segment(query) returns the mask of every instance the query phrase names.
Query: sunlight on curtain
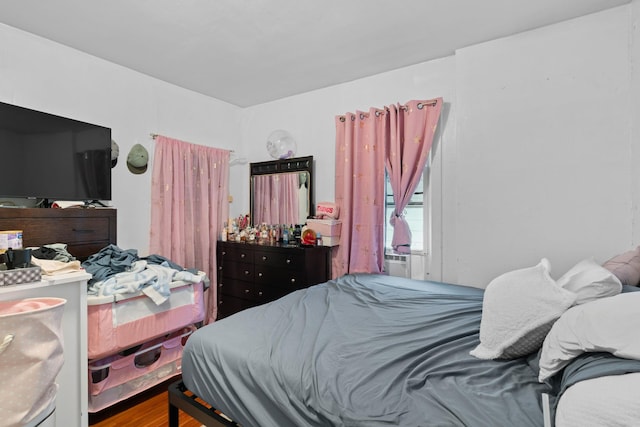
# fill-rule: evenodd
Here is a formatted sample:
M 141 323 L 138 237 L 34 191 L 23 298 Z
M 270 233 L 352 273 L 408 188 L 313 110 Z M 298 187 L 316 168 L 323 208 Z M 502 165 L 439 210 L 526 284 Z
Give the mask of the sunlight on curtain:
M 230 151 L 188 143 L 162 136 L 157 136 L 155 142 L 154 162 L 152 178 L 152 195 L 150 249 L 151 253 L 158 254 L 170 259 L 185 268 L 195 268 L 206 273 L 211 282 L 206 298 L 207 312 L 205 322 L 209 323 L 215 320 L 217 313 L 216 243 L 219 231 L 228 215 L 228 184 Z

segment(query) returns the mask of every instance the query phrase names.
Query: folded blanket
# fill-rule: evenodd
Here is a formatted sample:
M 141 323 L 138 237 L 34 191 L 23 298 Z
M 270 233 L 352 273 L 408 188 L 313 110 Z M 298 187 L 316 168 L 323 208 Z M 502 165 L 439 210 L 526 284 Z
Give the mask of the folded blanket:
M 80 261 L 75 260 L 75 261 L 66 262 L 54 260 L 44 259 L 40 259 L 32 256 L 31 260 L 32 264 L 36 265 L 40 267 L 43 274 L 48 275 L 54 275 L 70 273 L 84 270 L 81 267 Z

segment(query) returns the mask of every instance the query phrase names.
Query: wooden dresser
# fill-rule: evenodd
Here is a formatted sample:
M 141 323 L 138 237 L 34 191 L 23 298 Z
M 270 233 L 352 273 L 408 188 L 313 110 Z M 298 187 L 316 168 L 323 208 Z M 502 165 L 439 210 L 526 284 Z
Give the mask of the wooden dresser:
M 331 248 L 324 246 L 304 247 L 227 242 L 217 241 L 218 289 L 218 319 L 224 318 L 238 311 L 274 300 L 296 290 L 327 281 L 331 278 Z
M 68 244 L 67 251 L 78 259 L 82 261 L 110 244 L 116 244 L 117 226 L 117 210 L 108 208 L 71 208 L 65 209 L 43 208 L 0 208 L 0 230 L 23 230 L 23 247 L 39 247 L 47 244 L 58 243 Z

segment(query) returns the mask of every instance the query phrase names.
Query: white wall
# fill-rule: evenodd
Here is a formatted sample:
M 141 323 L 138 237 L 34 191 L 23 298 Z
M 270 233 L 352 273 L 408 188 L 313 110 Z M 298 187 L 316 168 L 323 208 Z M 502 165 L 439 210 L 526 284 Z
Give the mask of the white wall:
M 453 243 L 444 275 L 457 282 L 485 286 L 490 279 L 506 270 L 535 264 L 543 257 L 550 258 L 553 274 L 560 275 L 581 259 L 592 256 L 601 261 L 631 246 L 633 216 L 631 184 L 634 177 L 630 152 L 635 142 L 630 140 L 630 49 L 629 8 L 622 7 L 457 51 L 457 108 L 456 207 L 451 216 L 451 231 L 444 240 Z
M 266 138 L 273 129 L 286 129 L 297 139 L 299 156 L 313 155 L 316 161 L 316 201 L 334 199 L 335 115 L 398 102 L 442 96 L 445 101 L 440 138 L 436 140 L 430 186 L 432 243 L 427 268 L 429 278 L 484 287 L 497 273 L 531 265 L 544 256 L 551 260 L 554 275 L 559 275 L 582 257 L 592 256 L 601 261 L 640 242 L 639 219 L 640 182 L 633 167 L 640 162 L 640 72 L 639 32 L 640 0 L 635 0 L 629 5 L 536 30 L 462 49 L 453 56 L 241 110 L 219 101 L 159 81 L 5 26 L 0 26 L 0 100 L 112 127 L 123 157 L 137 141 L 153 151 L 150 131 L 205 145 L 234 149 L 237 156 L 253 161 L 271 160 L 266 150 Z M 114 204 L 119 210 L 118 238 L 120 246 L 145 251 L 148 245 L 150 174 L 131 175 L 122 157 L 114 171 Z M 232 216 L 248 212 L 248 165 L 231 167 Z
M 112 137 L 120 147 L 120 157 L 116 166 L 112 171 L 112 205 L 118 209 L 118 246 L 124 249 L 136 248 L 141 255 L 148 255 L 150 220 L 150 188 L 154 146 L 150 133 L 156 133 L 199 144 L 229 149 L 239 143 L 241 108 L 177 87 L 5 25 L 0 26 L 0 101 L 14 104 L 112 128 Z M 126 157 L 131 147 L 138 142 L 149 151 L 150 159 L 148 171 L 140 175 L 131 174 L 126 166 Z
M 243 154 L 251 162 L 272 160 L 266 149 L 267 138 L 274 129 L 284 129 L 290 132 L 297 142 L 296 156 L 314 155 L 316 182 L 315 201 L 334 201 L 335 151 L 335 117 L 350 111 L 362 110 L 367 111 L 371 107 L 380 107 L 399 102 L 405 102 L 412 99 L 429 99 L 440 96 L 451 100 L 453 93 L 454 60 L 452 57 L 425 63 L 335 86 L 247 108 L 243 111 L 242 130 L 242 140 Z M 241 189 L 238 193 L 248 194 L 248 165 Z M 239 212 L 248 212 L 249 198 L 243 198 L 243 204 L 238 206 Z
M 630 135 L 640 133 L 631 108 L 638 109 L 638 76 L 631 77 L 631 61 L 639 61 L 632 44 L 638 1 L 629 5 L 459 50 L 454 56 L 246 109 L 243 113 L 242 146 L 251 161 L 269 160 L 264 144 L 271 130 L 281 128 L 289 130 L 298 141 L 298 155 L 313 155 L 316 159 L 316 200 L 333 199 L 334 115 L 411 99 L 444 96 L 446 107 L 441 128 L 444 133 L 434 148 L 434 168 L 431 174 L 432 240 L 427 266 L 428 278 L 483 287 L 494 277 L 508 270 L 529 266 L 548 256 L 557 277 L 583 257 L 593 257 L 601 261 L 633 246 L 640 185 L 634 183 L 633 165 L 640 151 Z M 248 180 L 239 181 L 235 194 L 248 194 Z M 239 208 L 240 212 L 248 210 L 247 197 Z
M 445 102 L 441 120 L 441 132 L 434 142 L 431 178 L 428 197 L 438 206 L 442 206 L 442 168 L 443 154 L 455 147 L 455 129 L 454 106 L 452 102 L 455 98 L 455 57 L 447 57 L 394 71 L 248 108 L 243 113 L 242 153 L 252 162 L 271 160 L 266 149 L 267 137 L 274 129 L 287 129 L 297 141 L 297 156 L 314 155 L 315 201 L 335 201 L 335 117 L 351 111 L 368 111 L 370 107 L 381 107 L 395 103 L 403 103 L 413 99 L 430 99 L 443 96 Z M 433 210 L 429 228 L 433 233 L 433 242 L 435 249 L 440 247 L 442 225 L 441 208 Z M 248 166 L 241 170 L 240 178 L 232 186 L 232 193 L 248 195 Z M 437 273 L 428 276 L 440 280 L 441 250 L 430 250 L 425 262 L 436 266 Z M 236 214 L 249 211 L 249 198 L 245 196 L 241 200 L 244 204 L 231 207 Z M 420 269 L 417 263 L 421 257 L 416 257 L 414 264 L 416 270 Z

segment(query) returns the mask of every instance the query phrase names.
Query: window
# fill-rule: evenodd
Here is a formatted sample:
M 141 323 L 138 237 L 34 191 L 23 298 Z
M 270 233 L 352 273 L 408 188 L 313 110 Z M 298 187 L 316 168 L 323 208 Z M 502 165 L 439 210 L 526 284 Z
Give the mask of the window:
M 424 173 L 419 182 L 409 203 L 405 208 L 405 218 L 410 228 L 412 237 L 411 248 L 411 252 L 422 252 L 424 249 L 424 195 L 423 189 Z M 393 226 L 388 222 L 395 207 L 390 180 L 388 174 L 385 174 L 385 184 L 386 188 L 385 195 L 385 253 L 392 253 L 393 251 L 391 244 L 393 235 Z

